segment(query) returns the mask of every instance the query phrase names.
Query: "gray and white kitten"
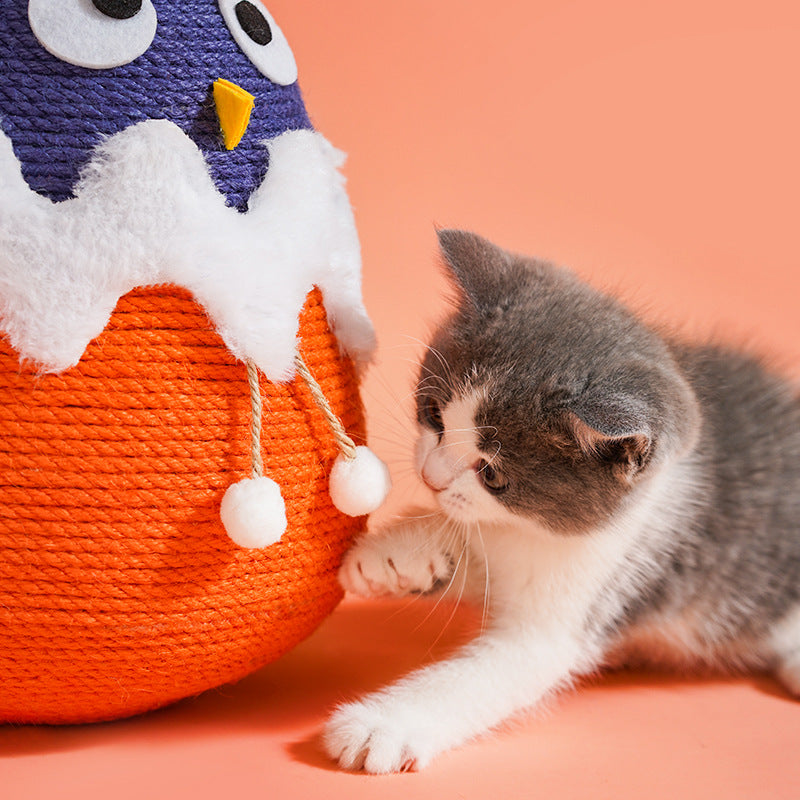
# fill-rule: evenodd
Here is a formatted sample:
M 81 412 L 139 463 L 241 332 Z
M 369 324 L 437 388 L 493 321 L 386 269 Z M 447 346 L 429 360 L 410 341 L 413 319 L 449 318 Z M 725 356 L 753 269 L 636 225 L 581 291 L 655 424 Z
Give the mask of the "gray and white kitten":
M 489 624 L 481 636 L 450 659 L 418 670 L 399 682 L 335 711 L 324 732 L 327 751 L 344 767 L 379 773 L 422 767 L 439 753 L 468 740 L 603 665 L 644 659 L 670 665 L 773 670 L 790 692 L 800 695 L 800 400 L 792 387 L 748 356 L 715 346 L 685 344 L 657 334 L 618 303 L 553 265 L 508 253 L 476 235 L 443 230 L 439 242 L 459 296 L 458 306 L 436 334 L 422 366 L 418 388 L 417 472 L 436 495 L 439 511 L 363 537 L 347 555 L 340 574 L 345 589 L 366 596 L 433 592 L 451 584 L 489 606 Z

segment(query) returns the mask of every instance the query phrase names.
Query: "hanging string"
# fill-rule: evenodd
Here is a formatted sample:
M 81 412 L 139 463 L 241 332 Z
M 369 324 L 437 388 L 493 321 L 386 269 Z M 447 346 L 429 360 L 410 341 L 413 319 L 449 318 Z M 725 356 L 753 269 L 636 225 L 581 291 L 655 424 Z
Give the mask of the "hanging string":
M 341 421 L 331 407 L 321 388 L 303 360 L 299 352 L 295 357 L 295 363 L 298 373 L 306 383 L 314 400 L 324 417 L 333 434 L 339 448 L 346 460 L 353 461 L 357 456 L 356 445 L 348 435 Z
M 262 419 L 263 407 L 259 381 L 258 368 L 252 360 L 247 358 L 246 362 L 251 404 L 251 452 L 252 478 L 263 477 L 263 460 L 261 450 Z
M 356 458 L 356 445 L 347 433 L 341 421 L 331 407 L 320 386 L 299 353 L 295 356 L 295 365 L 298 373 L 307 385 L 314 401 L 324 417 L 344 458 L 350 461 Z M 246 362 L 251 404 L 251 460 L 253 477 L 261 477 L 264 473 L 261 445 L 263 406 L 259 382 L 258 367 L 248 358 Z

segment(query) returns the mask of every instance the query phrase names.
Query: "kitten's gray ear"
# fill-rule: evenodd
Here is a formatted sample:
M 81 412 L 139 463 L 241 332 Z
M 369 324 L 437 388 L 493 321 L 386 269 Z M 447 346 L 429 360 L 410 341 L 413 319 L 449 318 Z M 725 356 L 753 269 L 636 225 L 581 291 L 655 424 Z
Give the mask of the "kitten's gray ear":
M 512 268 L 513 259 L 509 253 L 481 236 L 470 232 L 452 229 L 444 229 L 437 232 L 441 251 L 446 266 L 454 283 L 475 308 L 494 307 L 502 301 Z
M 585 397 L 572 404 L 568 418 L 575 439 L 586 454 L 596 457 L 609 466 L 617 477 L 629 484 L 648 466 L 653 449 L 652 432 L 648 422 L 649 410 L 645 403 L 625 395 L 612 393 L 602 397 Z

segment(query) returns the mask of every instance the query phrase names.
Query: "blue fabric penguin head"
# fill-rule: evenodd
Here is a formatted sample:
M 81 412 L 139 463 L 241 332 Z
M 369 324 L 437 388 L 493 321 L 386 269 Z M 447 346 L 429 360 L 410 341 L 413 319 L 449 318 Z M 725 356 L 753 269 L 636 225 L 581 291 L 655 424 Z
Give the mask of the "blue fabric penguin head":
M 294 59 L 280 29 L 258 0 L 29 0 L 0 0 L 0 127 L 10 139 L 29 187 L 54 201 L 70 198 L 81 171 L 99 141 L 146 119 L 167 119 L 178 125 L 203 152 L 213 180 L 230 205 L 244 212 L 251 194 L 260 184 L 267 172 L 267 152 L 262 143 L 288 130 L 311 127 L 296 81 Z M 227 79 L 255 97 L 254 109 L 241 143 L 232 151 L 224 148 L 211 87 L 216 79 Z

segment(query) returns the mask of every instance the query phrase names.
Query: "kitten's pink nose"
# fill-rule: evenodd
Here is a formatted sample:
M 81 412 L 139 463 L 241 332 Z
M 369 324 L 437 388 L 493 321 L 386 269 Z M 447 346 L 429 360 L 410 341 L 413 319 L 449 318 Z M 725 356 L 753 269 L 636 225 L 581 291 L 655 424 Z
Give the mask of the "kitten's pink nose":
M 435 492 L 442 491 L 445 487 L 436 485 L 426 476 L 424 472 L 421 477 L 423 481 L 428 488 Z
M 434 459 L 428 458 L 423 465 L 421 471 L 421 477 L 426 486 L 435 492 L 440 492 L 448 487 L 452 479 L 452 477 L 449 472 L 442 469 L 436 463 Z

